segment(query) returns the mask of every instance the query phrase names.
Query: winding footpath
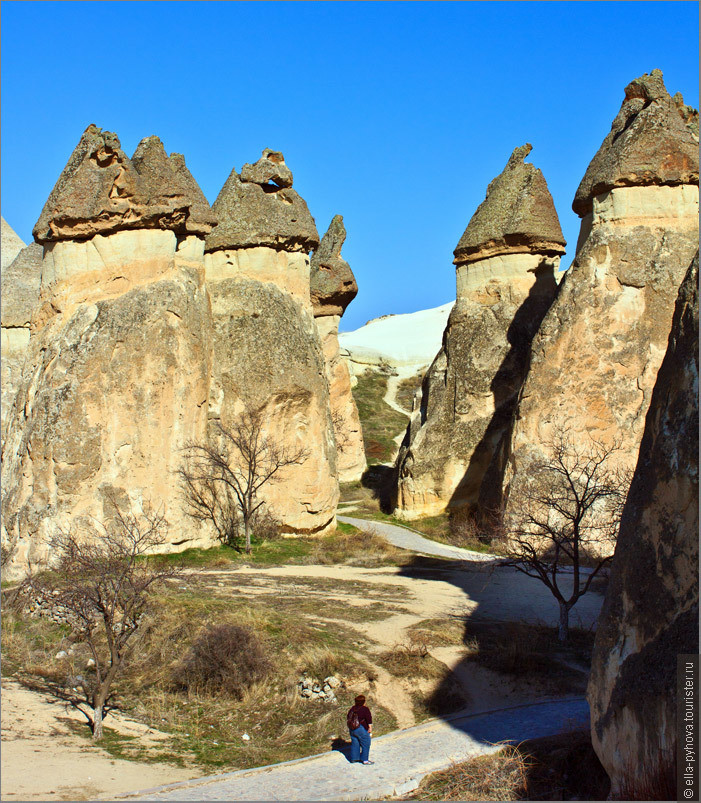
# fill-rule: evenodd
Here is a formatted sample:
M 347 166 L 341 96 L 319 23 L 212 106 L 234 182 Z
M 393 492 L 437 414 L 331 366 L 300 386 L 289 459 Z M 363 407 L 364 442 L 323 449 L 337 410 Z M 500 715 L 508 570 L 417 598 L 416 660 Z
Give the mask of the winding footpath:
M 115 799 L 146 800 L 225 800 L 229 801 L 370 800 L 407 794 L 418 787 L 423 776 L 474 756 L 495 752 L 506 742 L 515 743 L 589 726 L 589 709 L 584 697 L 566 697 L 468 715 L 458 713 L 372 739 L 371 766 L 350 763 L 343 752 L 335 751 L 284 763 L 210 776 L 128 794 Z M 472 582 L 481 607 L 494 619 L 544 621 L 543 614 L 553 610 L 552 596 L 541 584 L 511 569 L 497 566 L 498 557 L 433 542 L 415 531 L 395 525 L 338 515 L 339 520 L 360 527 L 369 526 L 396 546 L 422 554 L 464 561 L 460 574 L 469 588 Z M 584 622 L 596 620 L 601 602 L 599 594 L 591 594 L 579 601 L 588 603 L 580 612 Z M 513 592 L 514 583 L 523 584 L 516 595 L 521 601 L 516 611 L 512 604 L 501 604 L 507 587 Z
M 495 752 L 506 741 L 518 743 L 527 739 L 552 735 L 575 728 L 588 727 L 589 715 L 588 707 L 584 698 L 569 698 L 446 720 L 435 720 L 373 739 L 371 750 L 372 767 L 349 763 L 343 753 L 335 751 L 303 759 L 254 769 L 222 774 L 139 792 L 116 799 L 197 801 L 208 800 L 244 801 L 353 800 L 374 800 L 393 795 L 404 795 L 416 789 L 425 775 L 471 757 Z

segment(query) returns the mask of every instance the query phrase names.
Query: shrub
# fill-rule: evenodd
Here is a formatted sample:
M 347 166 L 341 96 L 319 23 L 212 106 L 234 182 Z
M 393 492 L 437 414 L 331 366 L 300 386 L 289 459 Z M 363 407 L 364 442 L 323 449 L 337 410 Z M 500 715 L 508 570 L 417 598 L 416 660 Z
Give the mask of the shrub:
M 211 693 L 222 693 L 241 699 L 246 688 L 263 679 L 271 672 L 272 665 L 260 641 L 254 632 L 246 627 L 230 624 L 222 624 L 208 627 L 197 637 L 186 656 L 176 669 L 174 678 L 176 685 L 183 689 Z
M 254 513 L 253 517 L 252 528 L 254 536 L 254 540 L 258 542 L 278 540 L 281 536 L 281 531 L 280 524 L 268 511 L 265 507 L 261 507 Z

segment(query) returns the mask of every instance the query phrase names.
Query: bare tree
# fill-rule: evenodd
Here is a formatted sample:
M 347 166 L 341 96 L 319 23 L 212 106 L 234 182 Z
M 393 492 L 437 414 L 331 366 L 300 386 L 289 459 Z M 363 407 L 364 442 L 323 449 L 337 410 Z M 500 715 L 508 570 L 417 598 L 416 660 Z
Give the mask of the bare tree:
M 112 520 L 104 526 L 93 523 L 88 533 L 79 534 L 74 527 L 67 531 L 59 531 L 50 542 L 56 562 L 51 569 L 29 579 L 26 585 L 26 593 L 42 601 L 70 627 L 75 636 L 88 646 L 94 665 L 84 676 L 66 678 L 64 683 L 50 683 L 50 691 L 84 714 L 91 728 L 94 741 L 102 738 L 104 717 L 117 707 L 112 685 L 129 658 L 129 642 L 138 629 L 156 585 L 179 574 L 180 569 L 172 565 L 153 565 L 140 558 L 163 542 L 167 525 L 163 515 L 147 510 L 140 514 L 122 512 L 115 500 L 110 499 L 114 512 Z
M 243 523 L 246 553 L 251 553 L 251 531 L 255 515 L 265 501 L 258 495 L 264 486 L 279 479 L 279 472 L 286 467 L 303 463 L 309 454 L 306 448 L 289 448 L 265 432 L 263 408 L 245 408 L 235 424 L 230 429 L 218 424 L 218 437 L 206 443 L 191 443 L 185 449 L 185 461 L 179 470 L 188 511 L 195 519 L 212 521 L 221 541 L 232 544 L 232 536 L 238 531 L 237 514 Z
M 612 559 L 623 506 L 630 483 L 630 473 L 611 467 L 611 457 L 621 446 L 617 443 L 609 447 L 593 439 L 584 445 L 575 445 L 567 435 L 561 433 L 543 446 L 550 457 L 536 461 L 529 469 L 529 475 L 517 489 L 510 492 L 508 500 L 510 514 L 507 521 L 502 522 L 506 559 L 502 563 L 544 583 L 556 599 L 560 608 L 558 638 L 562 642 L 567 641 L 570 611 L 579 599 L 588 592 L 594 579 Z

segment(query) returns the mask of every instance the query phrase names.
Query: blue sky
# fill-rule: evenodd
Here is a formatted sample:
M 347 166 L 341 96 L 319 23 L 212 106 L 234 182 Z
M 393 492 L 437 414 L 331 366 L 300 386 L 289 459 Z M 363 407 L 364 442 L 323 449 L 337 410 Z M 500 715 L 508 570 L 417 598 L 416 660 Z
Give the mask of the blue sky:
M 2 214 L 24 240 L 30 241 L 32 224 L 85 127 L 91 123 L 116 132 L 129 155 L 142 137 L 157 133 L 168 151 L 181 152 L 211 203 L 233 167 L 258 158 L 264 146 L 282 150 L 322 235 L 334 214 L 343 213 L 349 235 L 343 253 L 355 272 L 361 290 L 341 323 L 342 330 L 354 329 L 372 317 L 438 306 L 456 296 L 452 251 L 491 180 L 502 169 L 513 148 L 529 140 L 534 147 L 529 160 L 542 169 L 550 187 L 568 244 L 565 266 L 572 260 L 579 224 L 570 206 L 577 186 L 621 104 L 626 83 L 658 66 L 671 94 L 681 90 L 687 102 L 698 107 L 698 3 L 691 2 L 23 2 L 4 0 L 1 7 Z

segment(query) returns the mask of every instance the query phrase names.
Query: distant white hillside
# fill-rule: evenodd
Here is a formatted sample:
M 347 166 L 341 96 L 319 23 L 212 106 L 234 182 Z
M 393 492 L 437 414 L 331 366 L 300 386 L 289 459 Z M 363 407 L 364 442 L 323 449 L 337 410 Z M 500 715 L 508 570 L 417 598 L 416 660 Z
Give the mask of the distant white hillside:
M 450 302 L 439 307 L 410 313 L 384 316 L 370 321 L 355 331 L 338 334 L 341 349 L 351 362 L 354 373 L 360 373 L 366 368 L 385 362 L 396 367 L 425 366 L 430 364 L 441 347 L 443 331 L 454 302 Z

